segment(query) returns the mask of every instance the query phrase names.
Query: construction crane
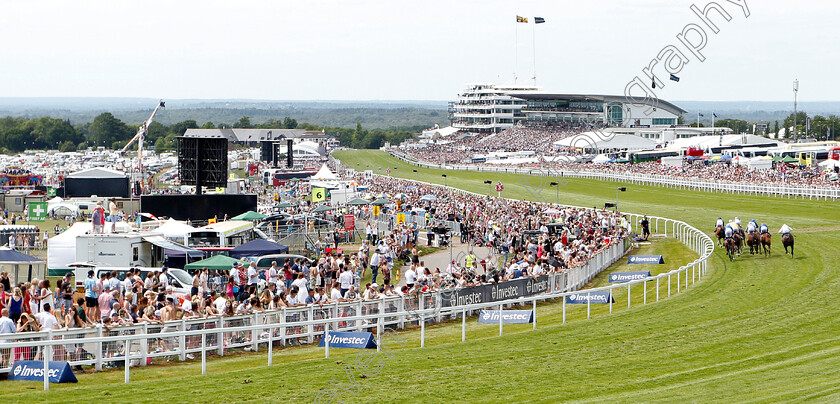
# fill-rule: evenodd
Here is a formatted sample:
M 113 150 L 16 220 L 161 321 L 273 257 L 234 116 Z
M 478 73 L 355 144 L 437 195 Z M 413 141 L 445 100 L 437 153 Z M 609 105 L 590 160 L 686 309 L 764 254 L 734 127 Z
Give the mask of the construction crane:
M 128 150 L 136 141 L 138 145 L 138 160 L 139 182 L 141 185 L 141 189 L 137 190 L 138 192 L 142 194 L 143 173 L 142 162 L 144 137 L 156 114 L 160 108 L 165 108 L 165 102 L 161 100 L 148 119 L 139 126 L 135 136 L 131 139 L 121 151 L 120 155 L 125 156 Z

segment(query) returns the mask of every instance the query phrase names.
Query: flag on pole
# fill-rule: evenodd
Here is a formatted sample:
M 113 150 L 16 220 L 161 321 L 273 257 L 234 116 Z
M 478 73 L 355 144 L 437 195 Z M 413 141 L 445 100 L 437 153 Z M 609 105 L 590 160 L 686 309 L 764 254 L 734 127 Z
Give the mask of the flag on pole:
M 673 74 L 670 74 L 670 80 L 677 82 L 681 81 L 679 80 L 681 79 L 677 76 Z
M 704 117 L 704 114 L 701 113 L 697 114 L 701 117 Z
M 714 112 L 713 115 L 713 117 L 717 118 L 717 116 Z
M 519 23 L 527 23 L 528 21 L 529 20 L 525 17 L 522 17 L 517 15 L 516 18 L 516 22 Z
M 541 17 L 534 17 L 534 23 L 537 24 L 545 23 L 545 19 Z

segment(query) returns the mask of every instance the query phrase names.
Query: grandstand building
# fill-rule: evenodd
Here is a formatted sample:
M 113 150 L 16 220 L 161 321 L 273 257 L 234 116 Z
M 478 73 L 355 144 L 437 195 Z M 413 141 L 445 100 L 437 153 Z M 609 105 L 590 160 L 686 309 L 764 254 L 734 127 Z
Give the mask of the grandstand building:
M 540 92 L 536 87 L 510 86 L 500 86 L 485 83 L 468 85 L 455 102 L 450 104 L 450 115 L 453 127 L 471 133 L 496 133 L 520 123 L 529 127 L 608 127 L 631 128 L 672 128 L 678 125 L 679 118 L 686 111 L 669 102 L 658 99 L 647 99 L 638 104 L 631 103 L 623 96 L 575 94 L 552 94 Z
M 476 133 L 497 133 L 514 125 L 526 117 L 522 111 L 527 102 L 517 96 L 520 94 L 537 92 L 537 87 L 511 86 L 501 86 L 485 83 L 469 84 L 466 89 L 458 95 L 457 101 L 450 103 L 450 117 L 453 127 L 465 132 Z

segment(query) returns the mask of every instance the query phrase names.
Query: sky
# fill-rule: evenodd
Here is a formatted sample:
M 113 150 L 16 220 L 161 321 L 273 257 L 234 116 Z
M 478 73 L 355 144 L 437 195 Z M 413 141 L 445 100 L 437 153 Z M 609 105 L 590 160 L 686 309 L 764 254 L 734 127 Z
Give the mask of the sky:
M 660 0 L 512 1 L 508 0 L 400 1 L 343 0 L 339 1 L 295 0 L 39 1 L 0 0 L 0 97 L 146 97 L 168 99 L 361 100 L 450 100 L 470 82 L 510 84 L 530 84 L 536 67 L 537 85 L 545 92 L 562 93 L 621 94 L 636 75 L 649 84 L 642 71 L 667 45 L 673 45 L 688 58 L 674 83 L 660 62 L 652 71 L 666 86 L 655 90 L 658 97 L 669 100 L 743 101 L 793 101 L 792 80 L 799 79 L 799 101 L 838 101 L 840 85 L 835 69 L 840 63 L 840 40 L 835 23 L 840 17 L 840 3 L 825 1 L 741 0 L 749 8 L 749 17 L 734 0 L 715 1 L 732 17 L 728 22 L 712 10 L 711 19 L 720 31 L 716 34 L 691 11 L 692 1 Z M 677 39 L 678 34 L 695 23 L 706 35 L 702 62 Z M 699 44 L 699 33 L 689 31 L 688 40 Z M 527 17 L 529 24 L 516 24 L 516 15 Z M 533 16 L 543 17 L 547 22 L 534 26 Z M 711 2 L 696 0 L 700 10 Z

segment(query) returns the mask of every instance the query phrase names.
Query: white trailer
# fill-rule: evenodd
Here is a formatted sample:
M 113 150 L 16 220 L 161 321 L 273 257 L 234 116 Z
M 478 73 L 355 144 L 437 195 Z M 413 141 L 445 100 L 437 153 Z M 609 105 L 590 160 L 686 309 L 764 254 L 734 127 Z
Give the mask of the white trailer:
M 85 262 L 95 264 L 99 266 L 128 267 L 161 267 L 166 258 L 164 254 L 164 250 L 170 250 L 186 252 L 196 252 L 190 249 L 164 238 L 163 234 L 157 233 L 134 232 L 132 233 L 102 234 L 83 234 L 76 237 L 76 262 Z

